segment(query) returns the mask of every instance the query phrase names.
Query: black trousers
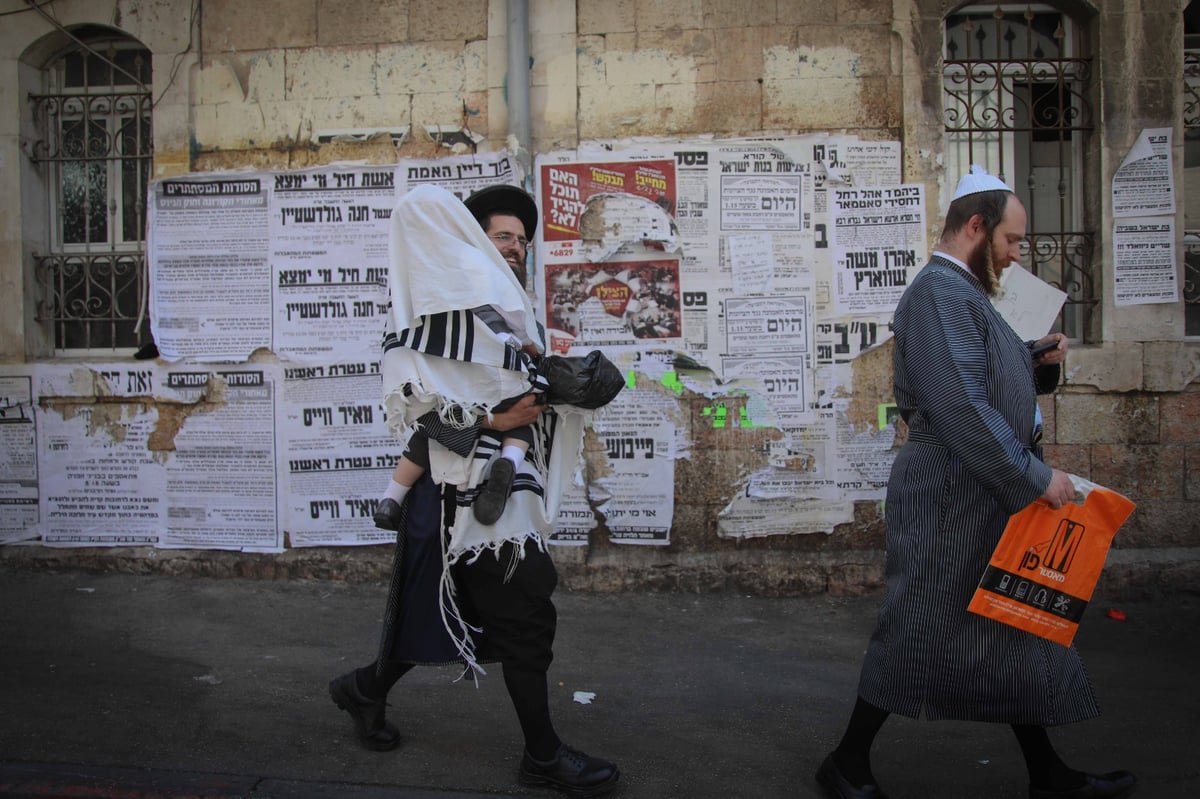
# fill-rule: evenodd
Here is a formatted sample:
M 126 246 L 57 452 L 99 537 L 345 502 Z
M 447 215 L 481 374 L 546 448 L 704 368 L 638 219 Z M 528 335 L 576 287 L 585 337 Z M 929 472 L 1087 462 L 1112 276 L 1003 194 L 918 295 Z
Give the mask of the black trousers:
M 549 554 L 542 550 L 535 541 L 527 540 L 522 546 L 508 541 L 495 553 L 486 550 L 472 563 L 461 561 L 454 566 L 454 577 L 460 589 L 464 615 L 484 630 L 477 652 L 482 662 L 501 662 L 505 668 L 516 668 L 524 671 L 547 672 L 553 658 L 553 644 L 557 623 L 557 614 L 551 596 L 557 585 L 557 573 Z M 519 545 L 523 548 L 523 556 L 516 563 L 511 575 L 506 579 Z

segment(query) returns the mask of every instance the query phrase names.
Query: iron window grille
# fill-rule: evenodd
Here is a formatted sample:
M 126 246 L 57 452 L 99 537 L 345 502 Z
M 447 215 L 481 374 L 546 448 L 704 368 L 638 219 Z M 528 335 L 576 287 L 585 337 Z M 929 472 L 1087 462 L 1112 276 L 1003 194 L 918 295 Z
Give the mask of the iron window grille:
M 946 18 L 943 72 L 947 172 L 956 177 L 968 172 L 971 164 L 980 164 L 1012 186 L 1028 210 L 1028 235 L 1023 247 L 1023 265 L 1042 279 L 1068 295 L 1054 329 L 1086 342 L 1093 337 L 1092 311 L 1098 303 L 1094 268 L 1095 233 L 1086 226 L 1084 141 L 1095 129 L 1091 103 L 1092 59 L 1079 56 L 1073 23 L 1067 16 L 1044 4 L 990 4 L 967 7 Z
M 132 352 L 149 341 L 148 324 L 137 325 L 147 298 L 145 243 L 146 196 L 152 157 L 151 53 L 130 40 L 111 38 L 66 52 L 45 69 L 48 92 L 30 96 L 38 138 L 31 152 L 45 182 L 48 220 L 46 250 L 34 253 L 35 276 L 39 288 L 36 321 L 51 328 L 56 354 L 99 351 Z
M 1196 195 L 1194 188 L 1200 187 L 1200 4 L 1193 1 L 1184 13 L 1184 43 L 1182 102 L 1185 149 L 1185 197 Z M 1200 337 L 1200 209 L 1185 208 L 1183 291 L 1185 316 L 1185 336 Z

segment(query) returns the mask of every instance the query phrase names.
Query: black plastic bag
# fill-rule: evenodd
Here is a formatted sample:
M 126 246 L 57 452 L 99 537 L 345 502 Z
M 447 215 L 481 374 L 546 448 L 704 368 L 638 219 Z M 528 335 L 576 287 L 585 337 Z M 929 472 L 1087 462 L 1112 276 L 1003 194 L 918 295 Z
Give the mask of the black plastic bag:
M 547 400 L 550 404 L 566 404 L 585 409 L 597 409 L 611 402 L 625 385 L 624 377 L 617 367 L 598 350 L 593 350 L 585 356 L 566 356 L 550 355 L 543 358 L 538 366 L 538 371 L 548 383 Z

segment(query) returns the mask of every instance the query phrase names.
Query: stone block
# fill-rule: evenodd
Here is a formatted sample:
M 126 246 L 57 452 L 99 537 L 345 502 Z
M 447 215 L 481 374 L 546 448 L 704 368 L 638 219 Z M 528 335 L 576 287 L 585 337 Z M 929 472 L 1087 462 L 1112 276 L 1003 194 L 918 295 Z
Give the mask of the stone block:
M 795 48 L 779 46 L 765 48 L 763 59 L 763 77 L 766 82 L 781 81 L 854 78 L 858 75 L 859 56 L 855 50 L 840 43 L 838 39 L 840 33 L 837 29 L 808 28 L 798 31 Z
M 635 23 L 637 0 L 579 0 L 576 4 L 576 24 L 578 32 L 582 35 L 591 34 L 607 34 L 619 32 L 630 32 L 636 29 Z
M 1143 353 L 1141 343 L 1120 342 L 1097 346 L 1074 346 L 1069 349 L 1063 371 L 1065 383 L 1069 386 L 1090 386 L 1103 391 L 1125 392 L 1139 390 L 1143 385 Z
M 1056 395 L 1055 420 L 1055 437 L 1058 444 L 1144 444 L 1157 443 L 1159 439 L 1159 410 L 1157 397 L 1143 394 L 1090 394 L 1063 392 Z
M 356 161 L 373 164 L 394 166 L 397 159 L 397 148 L 389 135 L 381 133 L 372 136 L 364 141 L 333 141 L 320 144 L 315 151 L 306 150 L 313 155 L 308 165 L 332 164 Z M 390 114 L 391 123 L 395 125 L 395 111 L 392 107 Z M 381 127 L 376 124 L 368 127 Z M 407 101 L 403 106 L 407 110 Z
M 819 595 L 826 592 L 829 579 L 826 565 L 818 561 L 809 562 L 789 560 L 785 562 L 741 563 L 731 564 L 728 571 L 729 589 L 746 595 L 769 597 L 795 597 Z
M 757 80 L 740 81 L 721 81 L 696 85 L 693 129 L 705 130 L 717 135 L 748 135 L 762 128 L 763 111 L 762 86 Z M 680 134 L 686 134 L 687 130 L 681 130 Z
M 317 98 L 305 103 L 298 102 L 293 105 L 302 107 L 307 119 L 311 119 L 315 130 L 330 129 L 401 128 L 407 122 L 410 103 L 407 95 L 393 95 L 379 96 L 371 94 L 363 96 L 346 95 L 341 97 Z M 461 117 L 461 106 L 459 106 L 454 121 Z
M 705 449 L 692 452 L 691 458 L 679 458 L 675 460 L 675 499 L 677 508 L 687 504 L 699 504 L 716 507 L 714 512 L 727 504 L 734 494 L 744 489 L 746 481 L 753 472 L 766 466 L 765 452 L 740 449 Z
M 797 29 L 795 35 L 795 50 L 802 57 L 801 67 L 815 71 L 814 77 L 859 77 L 886 76 L 892 74 L 892 34 L 889 26 L 877 25 L 848 27 L 840 25 L 808 25 Z
M 1107 341 L 1126 342 L 1141 342 L 1177 339 L 1181 330 L 1184 316 L 1182 305 L 1167 305 L 1151 303 L 1119 306 L 1109 305 L 1112 301 L 1111 294 L 1106 294 L 1104 301 L 1105 337 Z M 1115 113 L 1119 115 L 1136 115 L 1131 118 L 1151 118 L 1155 113 L 1147 107 L 1155 105 L 1147 100 L 1148 88 L 1145 81 L 1140 81 L 1133 90 L 1117 108 Z M 1175 109 L 1172 101 L 1170 109 L 1164 109 L 1164 113 L 1172 113 Z M 1117 147 L 1110 146 L 1110 151 L 1120 151 Z M 1105 83 L 1104 91 L 1113 88 Z
M 455 91 L 460 92 L 482 91 L 487 87 L 486 62 L 486 44 L 481 41 L 465 46 L 443 43 L 425 43 L 384 48 L 378 48 L 376 81 L 381 91 L 392 93 Z
M 654 91 L 654 107 L 648 118 L 652 121 L 647 132 L 657 135 L 686 135 L 687 131 L 694 130 L 697 123 L 695 115 L 699 110 L 699 102 L 697 98 L 697 85 L 693 83 L 658 84 Z
M 1117 549 L 1151 549 L 1177 547 L 1200 548 L 1200 503 L 1180 499 L 1150 499 L 1140 500 L 1136 497 L 1130 496 L 1138 505 L 1114 538 L 1112 546 Z
M 156 146 L 154 154 L 154 179 L 164 179 L 181 176 L 187 174 L 191 171 L 190 154 L 187 150 L 165 150 Z
M 317 11 L 317 32 L 319 45 L 346 45 L 388 42 L 403 42 L 408 40 L 408 0 L 318 0 Z
M 568 85 L 573 89 L 577 82 L 576 74 L 578 58 L 575 37 L 569 34 L 541 36 L 534 45 L 530 78 L 531 86 Z
M 667 30 L 654 30 L 638 32 L 635 47 L 630 48 L 631 52 L 639 50 L 653 50 L 653 52 L 693 59 L 699 64 L 713 59 L 717 37 L 712 31 L 701 28 L 672 28 Z M 610 50 L 617 50 L 611 45 L 614 43 L 610 36 Z
M 552 86 L 533 86 L 530 91 L 530 104 L 533 121 L 534 153 L 540 153 L 572 148 L 577 145 L 576 113 L 577 87 L 557 84 Z M 505 107 L 503 119 L 507 119 L 507 111 Z
M 412 97 L 412 117 L 415 125 L 442 125 L 457 127 L 463 125 L 464 107 L 479 109 L 484 107 L 486 94 L 481 92 L 467 93 L 456 91 L 415 93 Z M 481 134 L 488 129 L 485 115 L 480 113 L 468 116 L 471 129 Z
M 264 121 L 264 112 L 269 110 L 258 104 L 236 103 L 209 104 L 195 107 L 193 120 L 195 140 L 201 149 L 243 150 L 284 141 L 295 131 L 296 126 L 285 121 L 279 125 L 279 113 L 287 114 L 287 104 L 275 104 L 270 109 L 275 122 Z M 234 159 L 221 168 L 233 169 L 249 165 Z M 246 134 L 257 134 L 258 139 L 251 139 Z M 194 165 L 199 169 L 199 161 Z
M 886 3 L 881 3 L 876 0 L 836 0 L 837 18 L 838 25 L 853 25 L 876 24 L 890 25 L 891 21 L 892 7 Z
M 610 49 L 605 54 L 605 69 L 607 84 L 611 87 L 620 87 L 626 85 L 667 84 L 679 83 L 689 79 L 694 67 L 690 58 L 680 58 L 664 50 L 641 50 L 630 52 L 615 51 Z
M 279 50 L 251 53 L 232 53 L 208 59 L 195 73 L 196 94 L 201 99 L 197 106 L 221 103 L 270 103 L 283 101 L 285 97 L 285 79 L 284 56 Z
M 309 100 L 315 98 L 336 98 L 348 96 L 367 96 L 376 94 L 378 90 L 376 79 L 376 48 L 372 46 L 344 46 L 336 47 L 300 49 L 289 51 L 286 56 L 286 88 L 288 100 Z
M 1086 445 L 1059 445 L 1049 444 L 1044 446 L 1044 462 L 1053 467 L 1090 480 L 1094 479 L 1092 475 L 1091 457 L 1092 458 L 1091 448 Z
M 886 526 L 883 502 L 854 502 L 854 518 L 850 523 L 838 525 L 829 538 L 827 549 L 833 551 L 875 549 L 881 550 L 885 547 L 886 537 Z
M 607 138 L 637 135 L 650 127 L 653 121 L 654 97 L 654 86 L 649 84 L 636 86 L 580 86 L 578 129 L 588 131 L 590 138 Z
M 254 3 L 247 3 L 242 0 L 206 0 L 200 19 L 202 49 L 208 55 L 220 52 L 309 47 L 317 43 L 317 3 L 297 3 L 292 0 L 260 0 Z
M 1175 392 L 1184 390 L 1200 381 L 1200 343 L 1192 341 L 1185 342 L 1175 341 L 1156 341 L 1143 344 L 1144 360 L 1143 367 L 1145 390 L 1152 391 Z
M 307 165 L 303 158 L 304 151 L 290 152 L 285 148 L 260 149 L 199 152 L 192 160 L 193 167 L 191 171 L 198 172 L 207 172 L 238 169 L 269 170 L 279 170 L 296 168 L 298 160 L 303 165 Z
M 793 49 L 795 45 L 795 33 L 793 28 L 763 27 L 738 27 L 722 30 L 711 37 L 712 51 L 715 56 L 714 73 L 711 78 L 704 78 L 705 81 L 730 82 L 758 81 L 764 77 L 764 53 L 769 49 L 776 48 Z
M 708 29 L 725 29 L 764 27 L 770 27 L 776 25 L 776 0 L 703 0 L 702 27 Z M 722 30 L 719 35 L 725 34 Z
M 885 586 L 884 573 L 884 559 L 881 552 L 867 562 L 849 561 L 840 563 L 830 567 L 826 592 L 832 596 L 860 596 L 878 591 Z
M 677 494 L 674 501 L 674 513 L 671 521 L 670 552 L 710 552 L 721 548 L 724 542 L 716 535 L 716 514 L 710 505 L 698 498 L 682 497 Z M 676 482 L 677 488 L 681 480 L 677 472 Z
M 529 36 L 534 41 L 544 38 L 567 34 L 573 37 L 577 30 L 577 9 L 575 3 L 564 3 L 559 0 L 532 0 L 529 4 Z M 494 16 L 491 23 L 492 36 L 497 35 L 497 22 Z M 506 16 L 503 24 L 508 25 Z M 490 7 L 498 4 L 488 3 Z
M 170 55 L 162 54 L 152 56 L 154 107 L 154 120 L 155 148 L 157 152 L 160 130 L 165 125 L 171 127 L 172 117 L 179 118 L 181 127 L 186 128 L 187 111 L 195 101 L 202 99 L 188 81 L 180 78 L 193 73 L 198 67 L 200 60 L 193 52 L 181 55 L 175 54 Z M 186 134 L 180 138 L 186 142 Z
M 1184 447 L 1180 445 L 1093 445 L 1091 449 L 1092 481 L 1119 492 L 1138 502 L 1151 498 L 1182 499 L 1184 478 Z
M 1092 605 L 1099 608 L 1110 602 L 1155 599 L 1183 593 L 1196 593 L 1200 588 L 1200 549 L 1192 548 L 1122 549 L 1110 551 L 1093 596 Z
M 763 86 L 763 124 L 764 129 L 781 128 L 799 128 L 810 131 L 842 128 L 855 129 L 892 126 L 900 114 L 898 93 L 893 99 L 888 80 L 879 78 L 857 79 L 852 77 L 787 79 L 768 77 Z M 767 75 L 774 74 L 768 65 Z
M 202 105 L 212 105 L 224 103 L 244 102 L 247 98 L 247 92 L 229 61 L 221 56 L 210 59 L 195 72 L 196 89 Z
M 1200 391 L 1191 391 L 1187 392 L 1163 395 L 1160 399 L 1160 439 L 1164 444 L 1177 443 L 1200 443 Z
M 457 42 L 486 40 L 488 36 L 488 0 L 409 0 L 409 40 L 414 42 L 427 41 Z
M 635 18 L 637 32 L 677 28 L 698 28 L 703 18 L 705 0 L 678 0 L 678 2 L 665 3 L 660 0 L 636 0 Z
M 601 36 L 579 36 L 577 44 L 576 67 L 577 83 L 581 86 L 596 86 L 603 85 L 605 81 L 604 59 L 607 45 L 605 37 Z
M 792 26 L 833 25 L 837 23 L 837 4 L 828 0 L 791 0 L 778 4 L 776 12 L 776 23 L 778 27 Z
M 269 51 L 230 57 L 231 67 L 240 75 L 244 75 L 243 82 L 246 92 L 246 99 L 264 103 L 280 102 L 286 100 L 286 69 L 284 53 L 276 51 Z

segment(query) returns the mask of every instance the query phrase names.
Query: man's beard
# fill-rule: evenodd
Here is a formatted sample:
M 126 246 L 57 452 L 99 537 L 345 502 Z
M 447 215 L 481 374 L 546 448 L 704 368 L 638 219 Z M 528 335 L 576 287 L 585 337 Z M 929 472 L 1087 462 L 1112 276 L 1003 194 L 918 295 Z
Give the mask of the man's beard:
M 526 270 L 526 266 L 523 262 L 519 266 L 515 266 L 509 262 L 509 265 L 517 279 L 523 288 L 526 286 L 526 279 L 527 275 Z
M 967 263 L 970 270 L 982 284 L 985 292 L 990 297 L 995 296 L 999 289 L 998 270 L 996 269 L 991 237 L 989 234 L 976 248 L 970 255 Z

